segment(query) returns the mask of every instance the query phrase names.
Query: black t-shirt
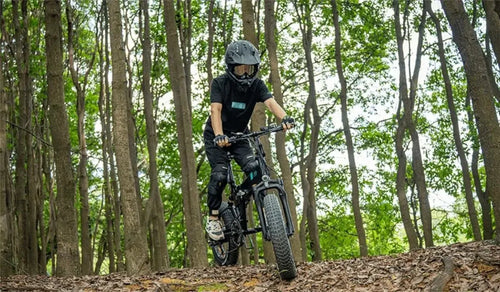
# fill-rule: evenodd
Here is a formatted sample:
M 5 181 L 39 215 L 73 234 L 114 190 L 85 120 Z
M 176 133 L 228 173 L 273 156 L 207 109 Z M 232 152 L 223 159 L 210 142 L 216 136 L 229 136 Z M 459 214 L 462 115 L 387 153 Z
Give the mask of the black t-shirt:
M 210 98 L 211 103 L 216 102 L 222 104 L 222 110 L 221 115 L 224 134 L 228 135 L 232 132 L 243 132 L 247 127 L 255 106 L 257 102 L 263 102 L 273 96 L 263 81 L 257 78 L 246 92 L 239 91 L 234 83 L 230 78 L 227 73 L 226 73 L 212 80 Z M 211 129 L 211 117 L 209 117 L 206 125 Z

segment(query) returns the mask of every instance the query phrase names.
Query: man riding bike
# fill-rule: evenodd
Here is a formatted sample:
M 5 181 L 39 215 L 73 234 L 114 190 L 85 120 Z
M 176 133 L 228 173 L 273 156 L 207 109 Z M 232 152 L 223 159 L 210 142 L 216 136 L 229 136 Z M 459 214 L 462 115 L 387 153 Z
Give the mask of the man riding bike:
M 264 82 L 257 75 L 260 63 L 260 55 L 258 50 L 249 42 L 245 40 L 239 40 L 231 43 L 227 48 L 225 54 L 226 72 L 212 81 L 210 93 L 210 109 L 211 113 L 205 125 L 204 136 L 206 155 L 211 167 L 211 174 L 208 186 L 208 196 L 207 203 L 209 210 L 209 216 L 207 221 L 206 230 L 210 238 L 214 240 L 223 240 L 222 224 L 219 218 L 219 210 L 222 200 L 222 193 L 227 183 L 227 150 L 232 153 L 236 162 L 246 174 L 249 186 L 259 182 L 261 177 L 259 165 L 253 154 L 252 149 L 248 143 L 239 143 L 231 145 L 228 141 L 228 137 L 233 133 L 248 131 L 248 125 L 255 106 L 257 102 L 263 102 L 266 106 L 281 122 L 284 130 L 291 129 L 294 125 L 294 119 L 288 116 L 281 106 L 275 101 Z

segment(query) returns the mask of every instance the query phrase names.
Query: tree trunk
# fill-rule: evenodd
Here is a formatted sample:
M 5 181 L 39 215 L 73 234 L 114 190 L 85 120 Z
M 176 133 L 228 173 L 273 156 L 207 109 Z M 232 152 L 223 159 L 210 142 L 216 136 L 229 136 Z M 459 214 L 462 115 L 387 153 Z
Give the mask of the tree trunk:
M 89 197 L 88 192 L 89 184 L 87 170 L 87 164 L 88 160 L 87 147 L 85 132 L 85 89 L 90 71 L 93 67 L 94 55 L 87 66 L 88 68 L 84 76 L 83 86 L 79 80 L 80 77 L 75 65 L 74 33 L 73 28 L 72 8 L 68 2 L 66 9 L 68 28 L 68 62 L 72 80 L 76 90 L 77 100 L 77 123 L 80 158 L 78 169 L 78 175 L 80 202 L 80 213 L 82 265 L 81 267 L 83 276 L 92 274 L 93 260 L 93 253 L 91 243 L 89 216 L 90 212 L 89 205 Z
M 500 70 L 500 0 L 483 0 L 482 2 L 484 10 L 486 14 L 487 33 L 491 41 L 492 47 L 496 57 L 497 63 Z
M 434 13 L 430 4 L 427 4 L 427 10 L 435 25 L 436 29 L 436 33 L 438 40 L 438 49 L 442 74 L 446 92 L 446 97 L 453 129 L 453 135 L 458 155 L 460 160 L 462 172 L 462 179 L 464 186 L 465 195 L 474 238 L 477 241 L 481 240 L 481 233 L 473 196 L 469 166 L 466 155 L 460 135 L 460 130 L 458 118 L 454 102 L 452 87 L 447 67 L 444 47 L 442 35 L 441 25 L 439 20 Z
M 314 67 L 312 57 L 312 34 L 313 26 L 311 18 L 311 10 L 312 8 L 310 3 L 298 3 L 293 1 L 297 15 L 301 20 L 299 24 L 302 35 L 302 44 L 304 49 L 308 79 L 309 93 L 304 110 L 305 123 L 311 127 L 309 146 L 309 152 L 301 170 L 303 181 L 304 205 L 305 203 L 304 214 L 307 219 L 307 229 L 309 233 L 310 245 L 312 252 L 312 261 L 319 261 L 323 258 L 320 245 L 316 210 L 315 185 L 316 169 L 317 165 L 316 161 L 319 145 L 319 135 L 321 120 L 316 99 L 316 94 L 314 74 Z
M 137 200 L 138 197 L 132 165 L 129 141 L 129 107 L 128 103 L 125 56 L 122 38 L 122 31 L 120 5 L 119 0 L 109 0 L 109 15 L 113 80 L 112 85 L 113 142 L 115 147 L 121 196 L 121 201 L 124 220 L 125 246 L 126 267 L 128 275 L 142 274 L 148 272 L 149 268 L 146 231 L 141 224 L 140 214 L 141 212 Z
M 107 51 L 102 50 L 102 46 L 108 48 L 103 39 L 108 32 L 107 25 L 107 15 L 105 1 L 102 4 L 103 21 L 99 22 L 100 30 L 103 32 L 98 40 L 99 44 L 99 72 L 103 72 L 99 76 L 99 89 L 100 87 L 98 104 L 99 112 L 99 119 L 102 127 L 101 136 L 102 165 L 103 169 L 103 191 L 105 199 L 106 237 L 106 246 L 108 254 L 109 266 L 109 274 L 116 271 L 115 253 L 116 255 L 120 249 L 116 247 L 114 238 L 113 219 L 113 213 L 114 205 L 113 200 L 110 173 L 110 159 L 108 155 L 108 145 L 111 138 L 108 134 L 109 132 L 107 113 L 108 112 L 107 87 L 107 74 L 102 74 L 109 71 L 105 69 L 105 61 L 107 65 Z M 97 265 L 95 269 L 97 275 Z M 116 215 L 115 217 L 119 218 L 120 216 Z
M 214 12 L 214 10 L 215 0 L 210 0 L 209 2 L 208 13 L 208 38 L 207 43 L 208 41 L 207 54 L 206 68 L 207 70 L 207 93 L 209 90 L 210 86 L 213 79 L 212 67 L 213 53 L 213 49 L 215 29 Z
M 453 39 L 459 49 L 464 64 L 464 68 L 466 73 L 468 89 L 472 99 L 473 107 L 481 146 L 484 157 L 484 161 L 486 172 L 486 192 L 493 202 L 496 222 L 500 221 L 500 128 L 494 103 L 493 96 L 493 90 L 490 86 L 488 70 L 484 55 L 474 30 L 468 20 L 462 1 L 458 0 L 442 0 L 441 3 L 453 32 Z M 496 240 L 500 243 L 500 224 L 496 224 Z
M 41 152 L 42 160 L 41 165 L 41 169 L 43 180 L 42 186 L 44 195 L 42 200 L 48 200 L 48 216 L 49 218 L 46 231 L 41 244 L 41 248 L 43 256 L 41 262 L 45 262 L 43 266 L 46 275 L 47 260 L 51 259 L 51 267 L 53 272 L 56 271 L 54 257 L 55 236 L 56 230 L 55 225 L 56 221 L 55 214 L 55 199 L 52 174 L 51 168 L 53 163 L 52 163 L 51 158 L 53 157 L 52 148 L 50 145 L 43 145 Z M 41 130 L 41 137 L 46 141 L 50 141 L 50 131 L 47 129 L 49 124 L 47 115 L 46 114 L 40 126 Z M 48 103 L 46 99 L 42 104 L 41 112 L 48 112 Z M 43 217 L 43 214 L 40 214 L 39 217 Z M 44 213 L 41 209 L 40 213 Z
M 35 155 L 36 155 L 36 148 L 32 146 L 33 144 L 31 133 L 30 135 L 27 135 L 27 141 L 26 145 L 31 145 L 28 148 L 27 170 L 28 178 L 27 191 L 28 195 L 27 206 L 27 218 L 28 244 L 28 264 L 29 262 L 28 273 L 34 275 L 39 274 L 38 253 L 39 248 L 38 243 L 37 221 L 38 185 L 36 172 L 38 165 Z M 32 113 L 31 106 L 28 112 L 31 118 Z M 30 132 L 31 130 L 31 126 L 29 126 Z
M 25 29 L 21 29 L 21 20 L 24 21 L 19 15 L 19 0 L 12 1 L 13 7 L 13 18 L 15 33 L 15 54 L 19 83 L 19 111 L 17 123 L 18 127 L 16 135 L 16 142 L 15 151 L 16 155 L 15 178 L 15 213 L 17 224 L 16 254 L 18 265 L 15 272 L 27 273 L 29 268 L 28 257 L 28 250 L 27 209 L 26 187 L 27 179 L 27 171 L 25 166 L 27 159 L 26 130 L 25 126 L 28 124 L 29 118 L 27 113 L 30 96 L 29 81 L 29 63 L 24 58 L 24 51 L 28 50 L 29 46 Z M 26 1 L 22 1 L 24 15 Z
M 409 98 L 408 102 L 404 103 L 404 114 L 408 120 L 408 130 L 409 130 L 412 142 L 412 166 L 419 199 L 420 213 L 423 229 L 425 243 L 426 247 L 434 246 L 432 231 L 432 217 L 430 205 L 428 198 L 428 194 L 420 145 L 419 136 L 416 127 L 416 122 L 417 118 L 413 118 L 414 107 L 417 93 L 419 72 L 421 66 L 422 46 L 427 13 L 425 7 L 429 3 L 424 1 L 424 8 L 422 11 L 419 28 L 418 41 L 413 75 L 411 78 Z
M 310 207 L 309 204 L 309 200 L 306 199 L 306 193 L 308 195 L 310 186 L 309 186 L 306 175 L 307 170 L 305 164 L 306 160 L 305 156 L 305 135 L 304 137 L 305 131 L 303 131 L 301 138 L 301 157 L 300 161 L 304 161 L 304 163 L 301 163 L 299 168 L 300 176 L 302 184 L 303 202 L 302 211 L 302 216 L 299 227 L 299 238 L 301 245 L 302 249 L 301 251 L 301 255 L 304 261 L 308 261 L 308 254 L 307 241 L 306 237 L 308 232 L 307 229 L 307 217 L 308 211 Z M 307 125 L 308 124 L 304 123 L 304 130 L 307 129 Z
M 105 199 L 105 203 L 106 233 L 107 240 L 106 245 L 108 253 L 109 267 L 109 273 L 112 273 L 116 271 L 115 254 L 115 244 L 113 236 L 114 232 L 113 227 L 113 217 L 112 213 L 113 207 L 112 191 L 111 187 L 109 171 L 109 160 L 107 150 L 108 139 L 106 135 L 106 116 L 104 106 L 105 95 L 102 89 L 99 95 L 99 103 L 98 101 L 100 119 L 103 130 L 101 133 L 102 150 L 103 172 L 103 190 Z M 104 88 L 101 75 L 101 88 Z M 100 63 L 100 67 L 102 67 L 102 60 Z
M 7 130 L 8 110 L 7 96 L 4 88 L 4 76 L 3 71 L 4 61 L 3 54 L 0 54 L 0 257 L 3 263 L 0 266 L 0 277 L 6 277 L 14 273 L 14 267 L 13 246 L 12 242 L 13 238 L 13 231 L 11 227 L 12 221 L 12 211 L 11 199 L 9 195 L 8 183 L 9 179 L 9 154 L 7 140 Z M 3 0 L 0 4 L 0 31 L 4 31 L 3 22 Z M 3 52 L 4 48 L 4 43 L 3 39 L 0 39 L 0 51 Z
M 257 48 L 259 48 L 259 43 L 255 28 L 254 7 L 251 0 L 242 0 L 241 3 L 243 27 L 243 32 L 244 38 L 252 43 Z M 256 131 L 267 124 L 267 120 L 265 110 L 265 106 L 261 103 L 257 103 L 255 107 L 251 120 L 251 130 Z M 269 241 L 263 241 L 263 247 L 265 262 L 271 264 L 276 262 L 275 258 L 273 248 Z M 266 162 L 271 169 L 273 166 L 270 143 L 268 137 L 262 137 L 261 140 L 265 153 L 270 154 L 266 156 Z M 254 242 L 256 237 L 252 236 Z M 255 247 L 257 253 L 258 247 Z
M 466 98 L 466 103 L 468 123 L 470 132 L 475 134 L 473 136 L 474 138 L 472 148 L 473 152 L 472 153 L 471 170 L 475 188 L 481 208 L 482 212 L 482 219 L 483 239 L 493 239 L 493 226 L 491 208 L 491 200 L 483 189 L 482 184 L 481 178 L 479 172 L 479 162 L 480 148 L 479 142 L 477 138 L 476 128 L 473 126 L 474 122 L 474 115 L 472 110 L 470 93 Z
M 71 162 L 71 148 L 69 136 L 69 123 L 64 98 L 63 63 L 61 13 L 61 3 L 56 0 L 46 0 L 45 5 L 46 37 L 47 77 L 47 91 L 49 107 L 49 120 L 56 167 L 57 185 L 56 211 L 57 221 L 57 266 L 56 275 L 61 276 L 72 276 L 80 274 L 80 266 L 77 223 L 75 205 L 75 189 L 74 172 Z
M 125 271 L 126 269 L 121 240 L 121 222 L 122 208 L 120 200 L 117 174 L 116 173 L 116 166 L 112 143 L 111 122 L 111 95 L 109 85 L 109 75 L 104 73 L 104 84 L 103 88 L 105 96 L 105 119 L 106 121 L 103 125 L 107 141 L 105 151 L 107 151 L 109 160 L 110 187 L 112 192 L 113 212 L 115 214 L 113 223 L 114 233 L 113 231 L 114 244 L 116 255 L 116 270 L 119 272 Z M 105 32 L 109 35 L 109 11 L 106 0 L 103 3 L 105 15 L 104 20 Z M 104 72 L 110 72 L 110 66 L 111 62 L 109 56 L 109 51 L 104 49 L 105 57 L 104 55 L 105 61 Z M 105 36 L 104 48 L 109 48 L 109 38 Z
M 38 273 L 38 247 L 36 223 L 36 182 L 33 176 L 35 164 L 34 157 L 34 150 L 32 146 L 32 136 L 26 133 L 25 137 L 26 157 L 26 173 L 27 177 L 25 189 L 25 205 L 26 215 L 24 229 L 26 246 L 22 248 L 26 249 L 26 259 L 27 265 L 25 272 L 33 275 Z M 21 30 L 21 56 L 19 60 L 22 68 L 22 86 L 20 97 L 25 98 L 25 114 L 27 119 L 25 124 L 20 124 L 22 131 L 32 132 L 32 123 L 31 119 L 33 111 L 32 88 L 32 77 L 30 76 L 31 40 L 29 30 L 29 19 L 27 1 L 23 0 L 21 6 L 23 24 Z
M 158 181 L 157 161 L 157 136 L 156 127 L 153 110 L 153 103 L 151 91 L 151 47 L 148 4 L 148 0 L 141 0 L 141 11 L 143 12 L 144 20 L 143 51 L 143 75 L 142 88 L 144 100 L 144 111 L 146 122 L 147 139 L 149 159 L 149 178 L 150 182 L 149 199 L 149 205 L 152 212 L 151 219 L 152 230 L 151 237 L 153 249 L 151 253 L 152 263 L 152 267 L 154 271 L 166 271 L 169 265 L 166 230 L 165 229 L 164 208 L 160 193 Z
M 486 46 L 487 54 L 486 61 L 488 73 L 492 91 L 498 103 L 500 103 L 500 89 L 496 81 L 495 73 L 494 72 L 489 44 L 490 42 L 500 70 L 500 5 L 500 0 L 492 0 L 490 1 L 483 1 L 483 5 L 486 16 L 486 31 L 487 29 Z
M 493 239 L 493 226 L 491 208 L 491 200 L 483 189 L 481 180 L 479 172 L 479 144 L 476 137 L 473 145 L 473 149 L 471 165 L 471 170 L 475 188 L 481 208 L 482 212 L 482 219 L 483 239 Z M 472 110 L 467 109 L 468 121 L 470 125 L 474 124 L 474 119 Z M 467 107 L 471 109 L 470 102 L 470 95 L 468 95 L 467 99 Z M 471 128 L 471 132 L 476 130 L 473 126 L 469 126 Z
M 396 188 L 400 209 L 402 219 L 404 227 L 408 240 L 410 250 L 416 250 L 419 246 L 415 228 L 412 224 L 406 194 L 407 185 L 406 180 L 406 174 L 407 160 L 404 147 L 403 148 L 404 138 L 404 134 L 408 127 L 408 118 L 405 117 L 409 114 L 404 110 L 403 117 L 401 117 L 401 103 L 408 103 L 408 93 L 406 81 L 406 77 L 404 60 L 404 56 L 402 48 L 403 42 L 403 38 L 401 32 L 401 26 L 399 18 L 399 1 L 394 1 L 393 3 L 395 14 L 395 28 L 398 46 L 398 56 L 400 72 L 399 81 L 399 91 L 400 99 L 397 114 L 398 127 L 396 132 L 395 143 L 396 152 L 398 159 L 398 164 L 396 184 Z
M 296 231 L 293 236 L 290 237 L 291 246 L 295 262 L 299 262 L 303 261 L 300 240 L 298 230 L 296 204 L 293 187 L 292 173 L 285 146 L 285 133 L 278 133 L 276 136 L 276 146 L 277 158 L 279 163 L 283 181 L 292 218 L 292 222 Z M 284 105 L 283 95 L 282 91 L 277 52 L 276 35 L 276 21 L 274 8 L 275 0 L 270 0 L 268 1 L 264 1 L 265 9 L 265 36 L 267 48 L 269 56 L 270 70 L 270 82 L 272 85 L 273 95 L 277 102 L 282 106 Z
M 192 136 L 192 115 L 187 93 L 185 72 L 183 68 L 178 39 L 175 21 L 175 10 L 173 0 L 164 0 L 164 17 L 167 36 L 168 63 L 170 71 L 170 82 L 172 87 L 176 117 L 179 149 L 182 172 L 182 182 L 183 204 L 187 237 L 187 250 L 188 260 L 191 267 L 202 267 L 208 265 L 207 255 L 203 229 L 201 224 L 201 220 L 200 200 L 197 188 L 196 165 L 194 155 Z
M 340 96 L 341 102 L 342 120 L 348 153 L 348 158 L 350 171 L 352 190 L 352 205 L 356 228 L 358 237 L 360 253 L 362 257 L 368 256 L 368 249 L 366 241 L 366 236 L 360 206 L 360 199 L 358 175 L 355 159 L 355 152 L 348 117 L 347 92 L 347 85 L 345 77 L 344 77 L 341 53 L 341 38 L 339 21 L 339 17 L 336 0 L 331 0 L 335 30 L 335 55 L 337 72 L 341 87 Z
M 182 5 L 181 1 L 177 0 L 179 12 L 182 9 L 183 18 L 187 21 L 177 21 L 178 28 L 180 39 L 180 47 L 182 54 L 183 67 L 185 72 L 186 89 L 188 98 L 189 106 L 191 108 L 191 90 L 192 79 L 191 75 L 192 53 L 191 41 L 192 35 L 192 17 L 191 0 L 184 0 Z M 183 23 L 187 23 L 187 27 L 183 27 Z

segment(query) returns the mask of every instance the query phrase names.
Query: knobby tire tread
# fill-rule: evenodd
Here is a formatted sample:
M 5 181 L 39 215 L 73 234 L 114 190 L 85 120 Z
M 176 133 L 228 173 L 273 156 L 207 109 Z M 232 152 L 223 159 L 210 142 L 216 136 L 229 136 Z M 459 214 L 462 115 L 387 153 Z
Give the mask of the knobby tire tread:
M 275 193 L 270 193 L 265 196 L 263 201 L 265 216 L 271 239 L 279 272 L 281 278 L 286 280 L 295 278 L 297 274 L 296 268 L 289 240 L 287 234 L 279 200 Z

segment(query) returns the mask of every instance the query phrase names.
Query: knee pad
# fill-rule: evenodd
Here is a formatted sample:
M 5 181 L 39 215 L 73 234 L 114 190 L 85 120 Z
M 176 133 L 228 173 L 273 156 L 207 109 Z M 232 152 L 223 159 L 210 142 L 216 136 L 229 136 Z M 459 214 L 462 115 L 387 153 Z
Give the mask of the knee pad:
M 227 181 L 227 166 L 225 165 L 217 164 L 212 170 L 210 180 L 208 187 L 208 194 L 211 195 L 220 195 L 226 185 Z
M 261 174 L 260 173 L 260 167 L 259 163 L 256 159 L 252 157 L 252 158 L 247 160 L 246 162 L 242 167 L 242 169 L 246 174 L 251 181 L 253 181 L 260 178 Z

